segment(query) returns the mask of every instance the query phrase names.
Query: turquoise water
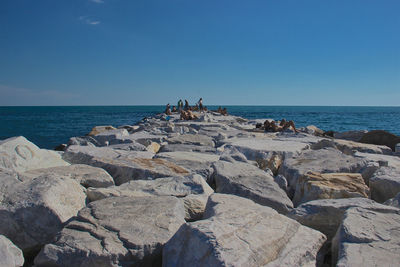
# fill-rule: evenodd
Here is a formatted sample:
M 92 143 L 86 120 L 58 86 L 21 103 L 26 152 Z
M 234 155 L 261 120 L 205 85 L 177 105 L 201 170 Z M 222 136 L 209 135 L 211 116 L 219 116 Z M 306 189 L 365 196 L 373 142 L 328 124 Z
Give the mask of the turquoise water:
M 40 147 L 52 149 L 59 144 L 68 142 L 69 138 L 73 136 L 81 136 L 87 134 L 95 125 L 111 125 L 115 126 L 135 124 L 143 118 L 163 111 L 165 106 L 73 106 L 69 107 L 0 107 L 0 140 L 14 136 L 22 135 Z M 344 131 L 366 129 L 366 130 L 381 129 L 400 135 L 400 107 L 328 107 L 306 106 L 226 106 L 230 114 L 252 119 L 259 118 L 288 119 L 293 120 L 298 128 L 312 124 L 324 130 Z M 217 108 L 213 106 L 208 107 L 212 110 Z

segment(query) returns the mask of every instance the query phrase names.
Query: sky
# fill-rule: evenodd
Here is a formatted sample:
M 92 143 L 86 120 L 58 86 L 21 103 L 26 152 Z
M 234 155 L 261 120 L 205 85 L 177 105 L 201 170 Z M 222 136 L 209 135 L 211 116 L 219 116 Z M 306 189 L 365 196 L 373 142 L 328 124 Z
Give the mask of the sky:
M 182 97 L 192 103 L 202 97 L 205 105 L 334 105 L 400 106 L 400 0 L 338 0 L 332 1 L 310 0 L 86 0 L 0 0 L 0 106 L 15 105 L 162 105 L 175 102 Z

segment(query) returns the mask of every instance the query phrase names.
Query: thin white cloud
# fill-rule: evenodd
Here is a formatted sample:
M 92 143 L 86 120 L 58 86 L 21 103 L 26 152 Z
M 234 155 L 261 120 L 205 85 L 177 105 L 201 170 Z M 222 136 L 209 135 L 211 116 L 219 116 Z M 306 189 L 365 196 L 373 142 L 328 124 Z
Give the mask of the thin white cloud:
M 89 0 L 94 3 L 100 4 L 104 3 L 104 0 Z
M 81 21 L 85 23 L 85 24 L 92 25 L 97 25 L 101 23 L 101 21 L 97 19 L 89 17 L 90 16 L 80 16 L 79 19 Z

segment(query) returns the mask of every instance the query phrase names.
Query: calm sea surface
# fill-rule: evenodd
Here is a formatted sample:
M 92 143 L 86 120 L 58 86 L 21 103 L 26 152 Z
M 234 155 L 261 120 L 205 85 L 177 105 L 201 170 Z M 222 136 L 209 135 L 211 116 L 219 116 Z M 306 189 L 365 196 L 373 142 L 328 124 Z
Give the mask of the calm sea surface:
M 0 107 L 0 140 L 15 136 L 22 135 L 40 147 L 52 149 L 59 144 L 68 142 L 70 137 L 86 135 L 95 125 L 111 125 L 115 126 L 135 124 L 143 118 L 163 111 L 165 106 L 85 106 L 51 107 Z M 270 118 L 278 120 L 283 118 L 294 120 L 296 127 L 315 125 L 324 130 L 344 131 L 364 129 L 368 130 L 381 129 L 400 135 L 400 107 L 329 107 L 307 106 L 226 106 L 229 113 L 235 115 L 250 119 L 261 118 Z M 208 109 L 217 109 L 209 105 Z

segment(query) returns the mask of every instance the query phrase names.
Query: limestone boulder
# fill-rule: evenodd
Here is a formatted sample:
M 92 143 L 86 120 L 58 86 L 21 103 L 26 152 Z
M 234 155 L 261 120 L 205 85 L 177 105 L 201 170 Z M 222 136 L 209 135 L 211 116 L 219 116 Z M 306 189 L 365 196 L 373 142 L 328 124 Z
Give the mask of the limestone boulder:
M 10 187 L 15 186 L 15 185 L 20 183 L 21 181 L 19 176 L 18 173 L 12 170 L 11 170 L 0 168 L 0 202 L 1 202 L 8 191 Z
M 215 144 L 212 138 L 208 136 L 204 135 L 192 134 L 182 134 L 184 135 L 179 135 L 175 137 L 169 138 L 165 141 L 171 144 L 188 144 L 202 146 L 211 147 L 215 147 Z
M 320 141 L 312 145 L 312 149 L 319 149 L 329 147 L 335 148 L 348 155 L 353 155 L 356 151 L 365 153 L 380 154 L 391 155 L 392 151 L 389 147 L 382 145 L 378 145 L 361 143 L 347 140 L 335 139 L 323 139 Z
M 224 161 L 220 161 L 213 164 L 214 173 L 213 174 L 213 180 L 215 180 L 216 190 L 217 193 L 231 194 L 250 199 L 259 204 L 270 207 L 276 210 L 280 213 L 285 214 L 294 207 L 292 203 L 285 193 L 274 180 L 271 174 L 260 169 L 253 165 L 240 162 L 232 163 Z
M 225 145 L 224 147 L 223 145 L 223 150 L 220 155 L 220 160 L 224 160 L 233 163 L 237 161 L 242 162 L 248 163 L 248 161 L 244 154 L 242 153 L 236 148 L 230 145 Z
M 334 236 L 344 217 L 344 214 L 347 209 L 357 207 L 376 212 L 387 213 L 395 211 L 396 209 L 392 207 L 380 204 L 370 199 L 364 198 L 347 198 L 343 199 L 325 199 L 310 201 L 302 204 L 290 212 L 288 216 L 296 220 L 302 224 L 324 233 L 330 241 Z
M 214 153 L 216 152 L 216 148 L 207 146 L 202 146 L 186 144 L 166 144 L 162 146 L 161 147 L 159 152 L 176 152 L 180 151 L 185 152 L 191 152 L 210 153 Z
M 371 198 L 379 202 L 383 202 L 387 200 L 396 196 L 400 191 L 400 169 L 395 168 L 391 167 L 382 167 L 377 170 L 369 180 L 369 184 L 371 192 Z
M 204 219 L 199 221 L 184 224 L 166 244 L 163 251 L 163 266 L 254 266 L 315 266 L 317 253 L 325 241 L 325 236 L 319 232 L 303 226 L 293 220 L 279 214 L 271 208 L 259 205 L 250 200 L 232 195 L 214 194 L 209 198 Z
M 389 199 L 383 203 L 386 205 L 392 206 L 400 209 L 400 193 L 399 193 L 393 198 Z
M 369 192 L 369 187 L 365 184 L 361 174 L 357 173 L 326 173 L 308 172 L 298 180 L 295 193 L 293 200 L 295 207 L 301 203 L 313 200 L 322 199 L 362 197 L 368 198 Z
M 359 142 L 368 144 L 383 145 L 388 146 L 393 151 L 395 151 L 395 147 L 397 143 L 400 143 L 400 136 L 395 135 L 391 133 L 381 130 L 373 130 L 363 135 Z
M 34 144 L 28 141 L 25 137 L 20 136 L 7 139 L 0 141 L 0 168 L 12 170 L 19 172 L 23 172 L 29 170 L 59 166 L 66 166 L 70 164 L 63 160 L 58 152 L 39 148 Z
M 0 235 L 0 266 L 5 267 L 16 267 L 23 266 L 24 262 L 24 259 L 22 251 L 9 240 L 9 239 L 2 235 Z
M 88 198 L 90 201 L 94 201 L 113 196 L 128 196 L 132 197 L 145 196 L 174 196 L 183 200 L 186 212 L 185 219 L 190 220 L 200 219 L 204 211 L 209 195 L 214 192 L 210 186 L 205 182 L 204 178 L 199 175 L 190 175 L 188 176 L 180 176 L 160 178 L 153 180 L 141 180 L 131 181 L 118 186 L 114 186 L 106 188 L 88 188 L 87 193 Z
M 364 130 L 352 130 L 354 131 L 339 132 L 335 132 L 333 137 L 337 139 L 342 139 L 357 142 L 359 142 L 361 139 L 368 131 Z
M 38 251 L 43 245 L 51 241 L 57 232 L 61 230 L 65 222 L 77 214 L 79 210 L 85 206 L 86 196 L 84 192 L 84 188 L 76 181 L 68 178 L 59 177 L 40 176 L 31 180 L 20 183 L 10 188 L 0 203 L 0 234 L 4 235 L 7 237 L 27 254 L 34 253 Z
M 185 222 L 184 217 L 185 213 L 182 201 L 176 197 L 164 196 L 154 196 L 150 197 L 112 197 L 93 202 L 79 212 L 77 216 L 64 227 L 53 243 L 47 244 L 40 252 L 33 262 L 38 266 L 156 266 L 160 266 L 163 246 Z
M 30 180 L 36 177 L 43 175 L 50 177 L 61 177 L 73 179 L 85 187 L 108 187 L 114 185 L 114 181 L 112 177 L 103 169 L 82 164 L 72 164 L 74 165 L 48 168 L 44 169 L 38 169 L 25 172 L 20 174 L 19 178 L 25 181 Z
M 356 207 L 347 210 L 342 223 L 339 228 L 332 242 L 332 254 L 335 261 L 337 258 L 337 266 L 393 266 L 398 266 L 400 259 L 400 210 L 383 213 L 364 209 Z

